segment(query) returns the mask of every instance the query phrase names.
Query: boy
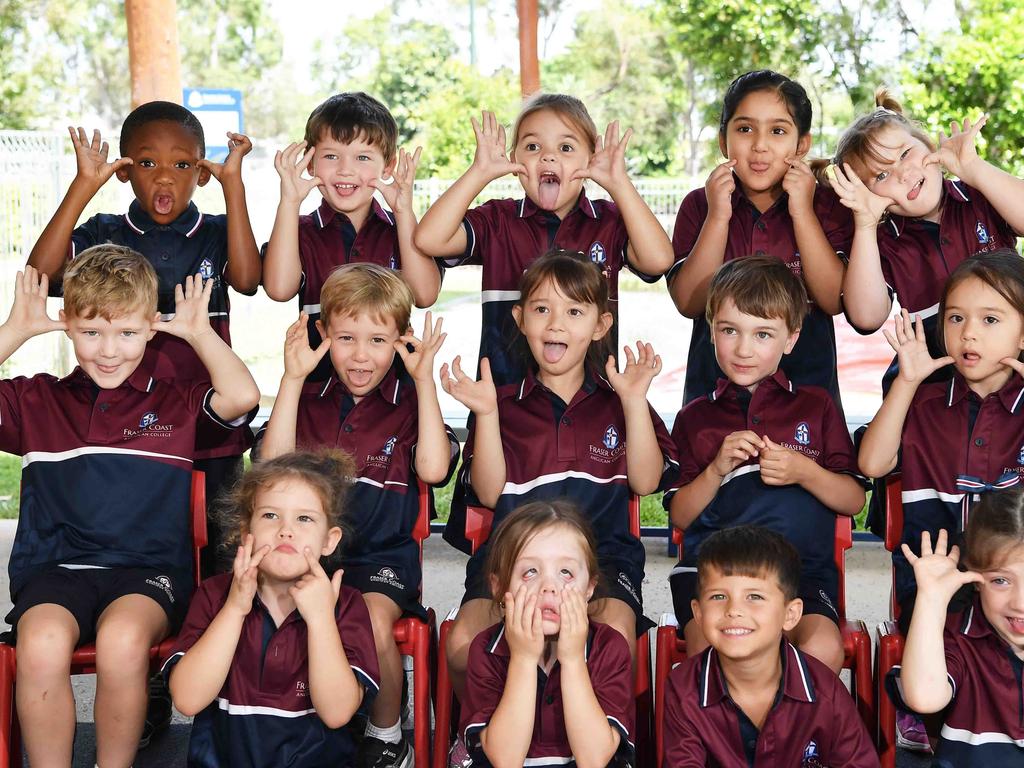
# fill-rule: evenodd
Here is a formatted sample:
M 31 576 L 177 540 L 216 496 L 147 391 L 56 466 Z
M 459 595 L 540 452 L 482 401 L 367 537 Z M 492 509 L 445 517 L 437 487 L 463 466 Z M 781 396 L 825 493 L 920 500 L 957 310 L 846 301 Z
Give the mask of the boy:
M 707 539 L 697 560 L 697 588 L 692 611 L 711 647 L 677 667 L 669 677 L 665 714 L 664 764 L 669 768 L 689 766 L 844 766 L 848 768 L 877 768 L 879 761 L 854 702 L 838 677 L 816 659 L 800 651 L 783 636 L 798 626 L 803 604 L 797 595 L 802 576 L 800 558 L 795 548 L 774 532 L 749 525 L 719 531 Z
M 420 600 L 421 567 L 418 548 L 411 535 L 418 514 L 418 480 L 430 485 L 445 485 L 455 468 L 460 448 L 453 432 L 443 424 L 433 377 L 433 360 L 445 337 L 440 319 L 435 325 L 427 312 L 422 340 L 414 337 L 409 326 L 412 290 L 397 272 L 371 263 L 341 266 L 325 281 L 320 297 L 322 313 L 316 329 L 324 339 L 315 350 L 309 346 L 305 313 L 288 329 L 285 345 L 285 371 L 269 423 L 261 433 L 260 458 L 273 458 L 298 448 L 340 447 L 352 455 L 357 463 L 357 477 L 348 506 L 352 513 L 352 533 L 343 540 L 342 562 L 345 583 L 360 590 L 366 600 L 378 652 L 381 686 L 370 711 L 369 724 L 355 764 L 363 768 L 412 767 L 413 753 L 399 730 L 403 672 L 392 625 L 405 613 L 426 617 Z M 333 374 L 327 382 L 303 382 L 328 352 Z
M 80 366 L 62 380 L 46 374 L 0 381 L 0 450 L 23 456 L 20 518 L 9 566 L 13 609 L 6 619 L 17 631 L 17 707 L 29 761 L 34 765 L 70 765 L 75 728 L 75 706 L 67 667 L 74 647 L 94 639 L 97 647 L 97 688 L 95 702 L 98 765 L 127 767 L 135 756 L 146 710 L 149 648 L 179 627 L 190 593 L 189 499 L 196 430 L 203 421 L 226 431 L 256 405 L 260 392 L 245 366 L 210 326 L 207 310 L 213 283 L 189 276 L 177 291 L 174 319 L 159 323 L 156 274 L 145 258 L 125 246 L 103 245 L 82 252 L 64 274 L 65 305 L 57 322 L 46 316 L 47 278 L 30 266 L 17 278 L 14 305 L 0 332 L 0 363 L 30 338 L 49 331 L 65 330 Z M 154 378 L 155 361 L 145 348 L 158 329 L 189 344 L 209 373 L 212 384 Z
M 796 546 L 802 561 L 800 595 L 803 601 L 803 617 L 789 635 L 796 645 L 838 672 L 844 659 L 837 611 L 838 575 L 832 556 L 836 514 L 854 515 L 864 506 L 864 487 L 857 475 L 851 440 L 841 413 L 825 389 L 811 386 L 795 387 L 778 368 L 783 355 L 794 349 L 807 308 L 807 294 L 801 281 L 780 261 L 770 256 L 753 256 L 724 263 L 711 280 L 706 314 L 717 361 L 726 376 L 713 392 L 686 405 L 676 417 L 673 433 L 680 461 L 680 483 L 666 494 L 664 502 L 673 524 L 686 532 L 684 554 L 670 577 L 675 611 L 692 656 L 708 646 L 698 623 L 691 620 L 690 605 L 696 594 L 695 563 L 702 543 L 711 532 L 740 524 L 755 524 L 777 531 Z
M 413 292 L 413 298 L 417 307 L 430 307 L 437 299 L 441 279 L 440 266 L 413 246 L 413 232 L 417 223 L 413 207 L 413 186 L 420 148 L 411 156 L 400 150 L 396 167 L 397 124 L 385 105 L 363 92 L 353 92 L 334 95 L 314 109 L 307 120 L 304 142 L 294 143 L 275 155 L 275 166 L 281 178 L 281 198 L 270 239 L 263 249 L 263 283 L 268 296 L 277 301 L 287 301 L 298 294 L 300 309 L 308 315 L 309 347 L 318 348 L 321 338 L 316 325 L 322 311 L 317 303 L 325 280 L 339 264 L 366 262 L 401 270 Z M 299 216 L 300 205 L 315 186 L 324 198 L 313 214 Z M 329 378 L 331 372 L 326 358 L 311 376 L 315 381 Z M 378 189 L 391 209 L 389 214 L 373 197 Z M 308 167 L 311 179 L 301 175 Z

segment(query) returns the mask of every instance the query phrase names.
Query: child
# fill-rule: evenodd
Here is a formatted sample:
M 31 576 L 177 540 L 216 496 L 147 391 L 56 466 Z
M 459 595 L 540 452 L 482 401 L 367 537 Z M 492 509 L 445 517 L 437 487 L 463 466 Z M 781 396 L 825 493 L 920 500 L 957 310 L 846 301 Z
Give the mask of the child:
M 412 242 L 417 219 L 413 208 L 413 185 L 421 149 L 410 155 L 400 149 L 396 166 L 397 124 L 385 105 L 363 92 L 353 92 L 334 95 L 314 109 L 307 120 L 304 139 L 275 154 L 275 167 L 281 179 L 281 198 L 269 243 L 264 248 L 263 283 L 268 296 L 277 301 L 288 301 L 298 294 L 300 309 L 308 315 L 309 347 L 316 349 L 322 340 L 316 326 L 320 316 L 319 298 L 324 281 L 338 265 L 355 262 L 370 262 L 402 271 L 413 292 L 417 307 L 430 307 L 437 299 L 441 278 L 439 265 L 420 253 Z M 324 198 L 314 214 L 300 216 L 299 207 L 315 186 Z M 312 377 L 320 382 L 330 376 L 330 367 L 325 360 Z M 377 189 L 390 207 L 390 214 L 373 197 Z M 301 175 L 308 167 L 311 179 Z
M 718 531 L 707 539 L 697 560 L 697 586 L 692 611 L 711 646 L 673 670 L 669 678 L 665 710 L 664 764 L 669 768 L 711 765 L 730 766 L 843 766 L 847 768 L 877 768 L 880 762 L 852 698 L 838 677 L 816 658 L 804 653 L 784 637 L 799 624 L 803 606 L 798 594 L 802 580 L 800 556 L 791 544 L 772 531 L 747 525 Z
M 672 265 L 671 246 L 661 225 L 639 195 L 626 173 L 625 151 L 633 130 L 629 129 L 620 138 L 618 121 L 610 123 L 602 140 L 583 102 L 571 96 L 559 94 L 538 94 L 526 102 L 514 125 L 511 150 L 507 155 L 505 131 L 491 112 L 483 112 L 480 125 L 472 119 L 477 148 L 472 166 L 426 212 L 414 235 L 419 249 L 449 265 L 482 264 L 482 326 L 479 358 L 488 358 L 494 383 L 499 386 L 519 381 L 526 371 L 508 350 L 517 334 L 510 311 L 518 298 L 516 288 L 523 271 L 550 248 L 582 251 L 596 264 L 608 283 L 612 307 L 617 307 L 618 272 L 626 265 L 647 282 L 653 282 Z M 509 173 L 517 174 L 526 198 L 494 200 L 469 210 L 471 204 L 490 182 Z M 589 200 L 582 184 L 588 177 L 608 191 L 613 201 Z M 617 349 L 616 332 L 611 333 L 611 349 Z
M 661 369 L 661 361 L 649 344 L 637 342 L 636 355 L 627 346 L 625 371 L 619 373 L 603 341 L 611 324 L 607 281 L 594 263 L 581 254 L 554 250 L 533 263 L 523 275 L 513 316 L 522 338 L 527 374 L 521 381 L 496 390 L 486 357 L 482 362 L 480 382 L 462 372 L 459 358 L 440 369 L 444 389 L 470 409 L 474 415 L 458 480 L 469 503 L 493 508 L 495 524 L 528 500 L 574 498 L 595 530 L 602 573 L 591 618 L 611 625 L 626 637 L 632 654 L 638 636 L 651 625 L 643 615 L 641 590 L 645 558 L 643 544 L 630 532 L 628 512 L 629 494 L 647 495 L 663 486 L 676 466 L 668 433 L 645 398 L 651 381 Z M 449 665 L 459 694 L 470 642 L 481 630 L 498 619 L 482 568 L 488 547 L 486 542 L 467 563 L 466 594 L 448 641 Z M 446 529 L 462 534 L 465 510 L 454 505 Z M 607 379 L 600 375 L 602 361 Z
M 570 501 L 536 501 L 517 508 L 493 532 L 485 576 L 503 621 L 481 632 L 472 643 L 459 735 L 476 765 L 629 765 L 633 755 L 632 733 L 635 710 L 629 649 L 623 637 L 611 627 L 588 619 L 587 604 L 600 578 L 592 531 L 580 511 Z
M 714 531 L 740 524 L 758 525 L 775 531 L 794 544 L 801 556 L 800 595 L 803 603 L 802 617 L 788 634 L 794 644 L 838 672 L 844 656 L 836 606 L 839 576 L 832 556 L 836 515 L 856 515 L 865 503 L 864 486 L 856 474 L 853 447 L 841 411 L 824 388 L 794 385 L 779 368 L 781 358 L 796 345 L 807 306 L 804 284 L 780 261 L 770 256 L 753 256 L 724 263 L 710 283 L 706 316 L 716 359 L 725 376 L 711 394 L 685 405 L 676 418 L 672 432 L 680 464 L 680 480 L 663 498 L 673 524 L 686 532 L 684 552 L 670 579 L 674 607 L 691 656 L 701 653 L 708 643 L 699 621 L 693 621 L 690 606 L 697 593 L 696 562 L 705 539 Z
M 420 602 L 421 567 L 419 550 L 411 535 L 418 515 L 418 480 L 430 485 L 446 485 L 457 462 L 460 447 L 454 433 L 443 424 L 433 376 L 433 359 L 445 338 L 440 318 L 435 326 L 428 311 L 422 340 L 414 338 L 409 327 L 412 299 L 410 288 L 398 273 L 372 263 L 341 266 L 325 282 L 319 299 L 322 311 L 317 330 L 325 339 L 315 350 L 309 347 L 304 314 L 290 327 L 285 344 L 285 372 L 261 445 L 262 458 L 273 458 L 296 448 L 338 447 L 350 453 L 356 461 L 356 480 L 350 500 L 353 533 L 342 552 L 346 583 L 362 592 L 369 612 L 381 673 L 380 691 L 372 705 L 366 738 L 362 741 L 357 766 L 412 766 L 413 754 L 400 729 L 403 668 L 393 633 L 394 622 L 407 613 L 427 618 Z M 334 374 L 327 383 L 304 381 L 328 351 Z
M 941 332 L 937 338 L 944 356 L 934 360 L 929 352 L 921 319 L 912 322 L 906 309 L 894 321 L 894 333 L 884 332 L 897 354 L 899 371 L 879 411 L 866 430 L 858 455 L 861 472 L 879 479 L 899 467 L 902 475 L 903 543 L 914 551 L 924 531 L 935 537 L 942 528 L 957 536 L 964 528 L 978 492 L 1015 483 L 1024 463 L 1024 381 L 1021 377 L 1024 367 L 1019 358 L 1024 345 L 1024 262 L 1014 250 L 1002 249 L 963 260 L 946 282 L 937 313 Z M 913 570 L 903 551 L 893 552 L 896 600 L 900 608 L 900 628 L 906 633 L 914 606 L 916 590 Z M 924 380 L 937 369 L 953 364 L 953 380 L 928 383 Z
M 319 561 L 336 550 L 348 508 L 344 498 L 354 470 L 350 459 L 340 452 L 308 453 L 298 451 L 257 465 L 232 490 L 225 526 L 241 539 L 231 572 L 204 580 L 193 601 L 172 655 L 163 665 L 177 709 L 194 718 L 189 745 L 189 766 L 352 766 L 353 744 L 346 725 L 365 699 L 372 699 L 378 687 L 377 661 L 366 609 L 358 590 L 342 584 L 343 570 L 329 577 Z
M 137 748 L 146 710 L 149 648 L 179 627 L 191 592 L 189 502 L 196 430 L 203 421 L 225 429 L 255 406 L 260 392 L 244 365 L 210 327 L 207 309 L 213 282 L 189 277 L 178 287 L 174 319 L 159 323 L 156 273 L 143 256 L 123 246 L 102 245 L 83 251 L 64 273 L 64 307 L 57 322 L 46 316 L 47 278 L 29 266 L 17 277 L 14 307 L 0 330 L 0 363 L 32 336 L 61 329 L 70 337 L 79 366 L 63 380 L 44 374 L 0 382 L 0 450 L 23 456 L 21 514 L 9 565 L 13 611 L 6 617 L 17 633 L 17 708 L 28 758 L 32 765 L 70 765 L 77 716 L 68 671 L 73 648 L 93 640 L 97 647 L 95 712 L 98 766 L 130 766 Z M 157 329 L 187 342 L 208 369 L 212 384 L 155 378 L 153 358 L 144 352 Z
M 840 405 L 835 338 L 831 316 L 840 312 L 840 288 L 845 267 L 844 260 L 852 236 L 850 216 L 827 186 L 818 185 L 805 158 L 811 146 L 812 107 L 803 86 L 787 77 L 766 69 L 743 74 L 730 84 L 723 101 L 719 129 L 719 148 L 727 160 L 713 170 L 704 188 L 693 190 L 681 203 L 672 237 L 676 261 L 667 278 L 674 303 L 682 315 L 694 319 L 686 370 L 683 404 L 710 393 L 723 373 L 715 361 L 710 329 L 704 320 L 710 279 L 723 263 L 755 254 L 775 257 L 802 279 L 812 302 L 798 342 L 782 366 L 786 376 L 798 386 L 807 384 L 826 389 Z
M 935 765 L 966 767 L 1021 764 L 1024 741 L 1020 698 L 1024 651 L 1024 497 L 1019 490 L 986 494 L 973 512 L 966 531 L 964 561 L 969 571 L 958 571 L 956 544 L 946 554 L 947 534 L 944 528 L 939 532 L 933 552 L 929 532 L 922 532 L 920 558 L 904 543 L 904 554 L 913 566 L 919 593 L 900 667 L 895 667 L 888 689 L 895 699 L 922 713 L 944 713 Z M 947 617 L 947 607 L 960 587 L 973 584 L 972 604 L 960 615 Z

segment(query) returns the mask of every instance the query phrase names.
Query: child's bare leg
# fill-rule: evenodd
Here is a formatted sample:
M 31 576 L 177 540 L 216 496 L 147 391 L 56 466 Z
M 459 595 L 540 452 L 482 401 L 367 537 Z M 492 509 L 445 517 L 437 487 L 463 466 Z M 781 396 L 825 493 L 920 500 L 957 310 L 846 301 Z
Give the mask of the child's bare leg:
M 686 643 L 686 649 L 687 657 L 691 657 L 701 654 L 709 645 L 709 643 L 703 634 L 699 624 L 696 620 L 692 619 L 684 626 L 683 636 Z
M 446 653 L 451 681 L 456 694 L 461 699 L 465 692 L 465 676 L 468 663 L 468 656 L 471 643 L 480 632 L 501 619 L 501 612 L 492 600 L 477 598 L 468 601 L 461 606 L 447 639 Z
M 379 728 L 387 728 L 392 726 L 400 719 L 403 670 L 400 655 L 394 640 L 393 629 L 395 623 L 401 616 L 401 608 L 391 599 L 384 594 L 368 592 L 363 594 L 368 610 L 373 631 L 380 672 L 380 689 L 370 710 L 370 723 Z
M 16 704 L 26 751 L 31 766 L 60 766 L 64 768 L 71 764 L 76 720 L 76 711 L 70 676 L 70 659 L 79 638 L 78 622 L 68 610 L 53 603 L 35 605 L 23 614 L 17 624 Z
M 637 646 L 636 627 L 636 615 L 632 608 L 625 602 L 616 598 L 601 598 L 590 602 L 589 613 L 591 619 L 596 622 L 607 624 L 617 630 L 627 640 L 634 668 L 636 663 L 636 650 Z
M 97 622 L 97 683 L 94 709 L 97 747 L 97 764 L 105 768 L 131 765 L 137 750 L 147 706 L 150 647 L 166 636 L 168 629 L 167 615 L 156 601 L 143 595 L 133 594 L 118 598 L 103 611 Z
M 836 624 L 826 616 L 818 614 L 805 614 L 795 628 L 788 633 L 789 639 L 802 651 L 814 657 L 831 668 L 837 674 L 841 671 L 844 655 L 841 634 Z

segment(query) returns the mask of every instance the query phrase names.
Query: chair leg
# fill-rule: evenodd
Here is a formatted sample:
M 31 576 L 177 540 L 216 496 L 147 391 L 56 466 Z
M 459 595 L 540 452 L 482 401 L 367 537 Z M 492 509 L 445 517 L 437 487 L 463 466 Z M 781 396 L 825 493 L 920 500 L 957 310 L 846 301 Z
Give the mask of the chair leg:
M 654 732 L 655 759 L 654 764 L 657 768 L 661 768 L 663 759 L 664 739 L 664 716 L 667 682 L 672 666 L 672 649 L 676 642 L 676 626 L 662 626 L 657 629 L 655 652 L 655 671 L 654 714 L 653 728 Z
M 0 643 L 0 766 L 20 765 L 20 743 L 15 702 L 15 681 L 16 663 L 14 646 Z
M 431 665 L 430 650 L 431 646 L 430 635 L 430 625 L 426 622 L 416 621 L 413 633 L 413 697 L 415 709 L 414 746 L 416 765 L 429 765 L 430 755 L 430 671 Z
M 636 706 L 635 742 L 637 749 L 637 765 L 644 766 L 649 766 L 653 764 L 655 746 L 653 742 L 651 730 L 651 719 L 653 708 L 653 697 L 651 676 L 650 641 L 649 633 L 646 633 L 638 639 L 636 664 L 637 665 L 635 682 Z
M 895 729 L 896 709 L 885 690 L 885 679 L 890 669 L 901 661 L 902 651 L 902 638 L 898 635 L 880 635 L 878 639 L 876 682 L 876 693 L 877 731 L 879 755 L 882 768 L 895 768 L 896 760 L 896 736 Z
M 440 624 L 439 634 L 436 671 L 435 730 L 432 760 L 432 768 L 445 768 L 450 743 L 453 690 L 449 674 L 446 653 L 447 639 L 453 622 L 447 619 Z

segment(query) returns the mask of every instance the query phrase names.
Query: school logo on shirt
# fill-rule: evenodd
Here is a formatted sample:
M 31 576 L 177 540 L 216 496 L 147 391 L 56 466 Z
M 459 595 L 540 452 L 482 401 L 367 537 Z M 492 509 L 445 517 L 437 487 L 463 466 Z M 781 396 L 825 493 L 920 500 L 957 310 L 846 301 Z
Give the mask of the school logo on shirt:
M 990 241 L 990 237 L 984 224 L 980 221 L 978 221 L 976 227 L 976 234 L 979 244 L 988 244 Z
M 807 422 L 800 422 L 795 429 L 794 439 L 800 446 L 806 446 L 810 444 L 810 431 Z
M 619 445 L 619 436 L 617 430 L 614 425 L 610 425 L 606 428 L 602 442 L 608 450 L 613 450 Z
M 1019 451 L 1017 459 L 1019 465 L 1024 467 L 1024 445 L 1022 445 Z
M 391 456 L 397 442 L 397 437 L 392 435 L 386 442 L 383 447 L 382 451 L 383 455 L 387 456 Z
M 145 579 L 145 583 L 162 590 L 166 594 L 167 598 L 172 605 L 175 601 L 171 580 L 167 576 L 161 575 L 154 579 L 150 578 Z
M 214 269 L 213 264 L 208 258 L 204 258 L 201 263 L 198 271 L 203 280 L 210 280 L 214 275 Z
M 589 252 L 590 259 L 595 263 L 602 266 L 606 260 L 606 249 L 600 241 L 595 241 L 591 246 Z
M 156 423 L 160 419 L 156 411 L 150 411 L 143 415 L 139 423 L 139 429 L 145 429 Z
M 801 764 L 801 768 L 824 768 L 824 766 L 815 741 L 811 740 L 807 745 L 803 753 Z
M 159 413 L 155 411 L 150 411 L 143 414 L 136 428 L 124 427 L 122 438 L 126 440 L 140 436 L 149 437 L 168 438 L 172 435 L 174 428 L 172 424 L 159 424 Z
M 393 270 L 398 270 L 397 262 L 397 258 L 393 253 L 389 260 L 389 268 Z

